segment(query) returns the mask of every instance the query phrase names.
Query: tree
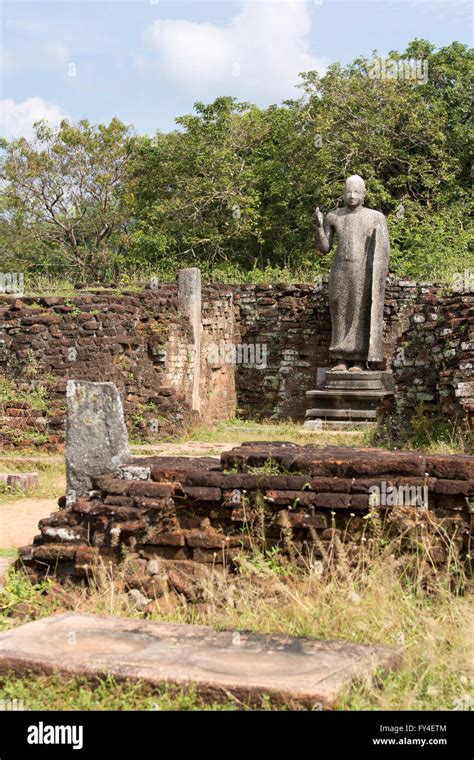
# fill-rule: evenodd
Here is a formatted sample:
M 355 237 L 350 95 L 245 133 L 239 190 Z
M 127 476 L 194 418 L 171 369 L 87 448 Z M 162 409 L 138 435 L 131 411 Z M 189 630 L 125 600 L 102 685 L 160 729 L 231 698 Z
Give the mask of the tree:
M 428 68 L 428 81 L 370 76 L 374 57 L 358 59 L 346 67 L 331 65 L 323 77 L 312 71 L 301 74 L 302 97 L 263 110 L 230 98 L 220 98 L 208 106 L 198 102 L 193 113 L 177 120 L 182 129 L 143 144 L 135 170 L 135 226 L 131 241 L 133 258 L 168 264 L 194 263 L 204 267 L 220 262 L 242 269 L 271 266 L 326 272 L 331 263 L 315 254 L 313 212 L 317 204 L 326 211 L 339 204 L 343 182 L 349 174 L 360 173 L 367 182 L 369 206 L 383 211 L 388 217 L 392 246 L 392 270 L 424 279 L 443 276 L 473 264 L 468 247 L 467 211 L 470 205 L 469 101 L 469 73 L 472 68 L 473 52 L 458 42 L 437 51 L 428 41 L 414 40 L 403 54 L 392 50 L 388 59 L 394 64 L 421 57 Z M 236 205 L 238 209 L 237 219 L 228 213 Z
M 167 134 L 157 133 L 153 139 L 144 138 L 137 145 L 137 156 L 134 165 L 134 188 L 136 227 L 131 235 L 132 255 L 136 259 L 145 259 L 156 264 L 165 257 L 169 261 L 210 267 L 222 261 L 246 263 L 246 257 L 241 258 L 248 240 L 259 236 L 259 196 L 256 189 L 249 160 L 255 138 L 251 125 L 253 116 L 259 109 L 226 96 L 207 106 L 198 102 L 195 107 L 196 113 L 178 118 L 177 122 L 185 129 Z
M 56 130 L 47 126 L 45 122 L 35 123 L 35 138 L 30 142 L 23 138 L 2 143 L 3 153 L 0 165 L 0 178 L 2 182 L 0 221 L 8 243 L 10 258 L 14 257 L 24 268 L 34 271 L 40 263 L 40 269 L 52 272 L 60 271 L 85 281 L 103 277 L 113 271 L 115 253 L 125 238 L 127 223 L 130 218 L 131 199 L 129 181 L 129 168 L 132 152 L 131 130 L 114 118 L 109 125 L 92 125 L 84 119 L 75 126 L 64 120 Z
M 367 205 L 387 214 L 392 248 L 391 271 L 423 279 L 443 278 L 474 265 L 469 246 L 468 212 L 471 207 L 470 81 L 474 52 L 457 42 L 438 50 L 426 40 L 413 40 L 404 52 L 391 51 L 387 61 L 395 67 L 406 65 L 413 59 L 422 59 L 429 76 L 421 81 L 373 76 L 374 56 L 358 58 L 347 66 L 331 65 L 323 76 L 311 71 L 301 74 L 301 96 L 264 109 L 229 97 L 219 97 L 211 104 L 195 103 L 194 113 L 176 118 L 178 128 L 170 133 L 136 137 L 116 118 L 107 126 L 92 126 L 85 120 L 73 126 L 64 121 L 57 132 L 38 124 L 35 142 L 17 140 L 5 145 L 0 169 L 5 184 L 0 199 L 0 230 L 4 252 L 32 271 L 62 271 L 81 280 L 108 277 L 112 271 L 149 270 L 172 276 L 178 266 L 194 265 L 223 276 L 247 278 L 270 267 L 274 279 L 283 268 L 306 275 L 327 273 L 331 262 L 315 252 L 313 213 L 317 205 L 326 212 L 340 203 L 343 184 L 349 174 L 362 174 L 368 188 Z

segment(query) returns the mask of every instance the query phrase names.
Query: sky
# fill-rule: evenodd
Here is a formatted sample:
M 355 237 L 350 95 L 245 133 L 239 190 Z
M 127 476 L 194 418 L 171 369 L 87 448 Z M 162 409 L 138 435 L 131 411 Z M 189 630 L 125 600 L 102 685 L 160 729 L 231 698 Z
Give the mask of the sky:
M 62 118 L 107 123 L 115 116 L 138 132 L 151 134 L 175 128 L 175 117 L 192 112 L 194 101 L 210 102 L 220 95 L 231 95 L 263 107 L 297 95 L 298 72 L 313 70 L 323 71 L 330 62 L 348 63 L 359 55 L 370 55 L 375 49 L 381 57 L 391 50 L 403 50 L 413 38 L 424 38 L 440 47 L 458 41 L 472 46 L 472 5 L 470 0 L 244 0 L 237 2 L 229 0 L 80 0 L 3 0 L 1 6 L 0 134 L 5 137 L 32 136 L 32 124 L 41 117 L 56 125 Z

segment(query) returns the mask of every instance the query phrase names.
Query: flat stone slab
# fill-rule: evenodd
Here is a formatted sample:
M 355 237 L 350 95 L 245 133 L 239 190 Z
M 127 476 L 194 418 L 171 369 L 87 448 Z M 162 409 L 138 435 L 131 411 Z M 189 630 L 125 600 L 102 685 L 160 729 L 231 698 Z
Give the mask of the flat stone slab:
M 47 617 L 0 634 L 0 673 L 13 671 L 21 675 L 31 671 L 39 673 L 60 672 L 68 676 L 101 676 L 110 674 L 119 679 L 140 679 L 155 685 L 169 684 L 184 687 L 194 686 L 197 693 L 211 701 L 226 699 L 231 695 L 243 701 L 259 705 L 262 696 L 267 695 L 278 704 L 286 703 L 331 710 L 336 704 L 341 691 L 357 680 L 372 676 L 377 668 L 385 670 L 396 668 L 400 662 L 400 653 L 395 649 L 333 641 L 315 640 L 276 634 L 271 635 L 231 631 L 217 632 L 206 626 L 185 625 L 73 613 Z
M 322 389 L 314 389 L 306 391 L 306 397 L 319 399 L 323 398 L 342 397 L 340 398 L 382 399 L 393 394 L 389 391 L 385 390 L 370 389 L 360 388 L 344 389 L 328 388 L 326 387 Z

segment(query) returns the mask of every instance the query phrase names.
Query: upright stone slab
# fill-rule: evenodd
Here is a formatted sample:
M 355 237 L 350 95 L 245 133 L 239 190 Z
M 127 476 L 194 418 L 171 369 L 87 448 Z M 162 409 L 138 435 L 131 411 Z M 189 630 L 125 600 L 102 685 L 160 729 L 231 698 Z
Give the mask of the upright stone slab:
M 122 403 L 116 386 L 111 382 L 91 382 L 70 380 L 67 384 L 67 422 L 66 447 L 67 504 L 73 502 L 76 497 L 92 489 L 92 477 L 115 472 L 119 465 L 130 460 L 131 456 L 128 445 L 128 435 L 124 419 Z
M 188 317 L 193 333 L 194 357 L 194 366 L 191 399 L 191 405 L 193 410 L 200 412 L 200 373 L 201 351 L 201 333 L 202 329 L 201 314 L 201 277 L 199 268 L 188 268 L 179 270 L 178 277 L 178 302 L 181 312 Z

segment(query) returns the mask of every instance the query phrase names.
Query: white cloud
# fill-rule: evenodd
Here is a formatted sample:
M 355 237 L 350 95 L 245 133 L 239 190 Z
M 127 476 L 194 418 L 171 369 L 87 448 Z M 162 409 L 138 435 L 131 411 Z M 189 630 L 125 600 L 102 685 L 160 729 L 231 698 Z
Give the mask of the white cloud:
M 32 97 L 20 102 L 16 102 L 12 99 L 7 99 L 0 101 L 0 135 L 9 139 L 22 136 L 30 139 L 33 135 L 33 123 L 45 118 L 50 126 L 57 125 L 63 119 L 68 117 L 59 105 L 47 102 L 39 97 Z
M 322 71 L 324 63 L 309 53 L 310 14 L 308 1 L 290 0 L 265 3 L 245 0 L 240 14 L 235 17 L 227 27 L 181 20 L 156 20 L 145 34 L 145 43 L 158 57 L 160 74 L 185 92 L 204 99 L 227 94 L 268 103 L 295 95 L 294 87 L 298 82 L 298 72 L 315 69 Z

